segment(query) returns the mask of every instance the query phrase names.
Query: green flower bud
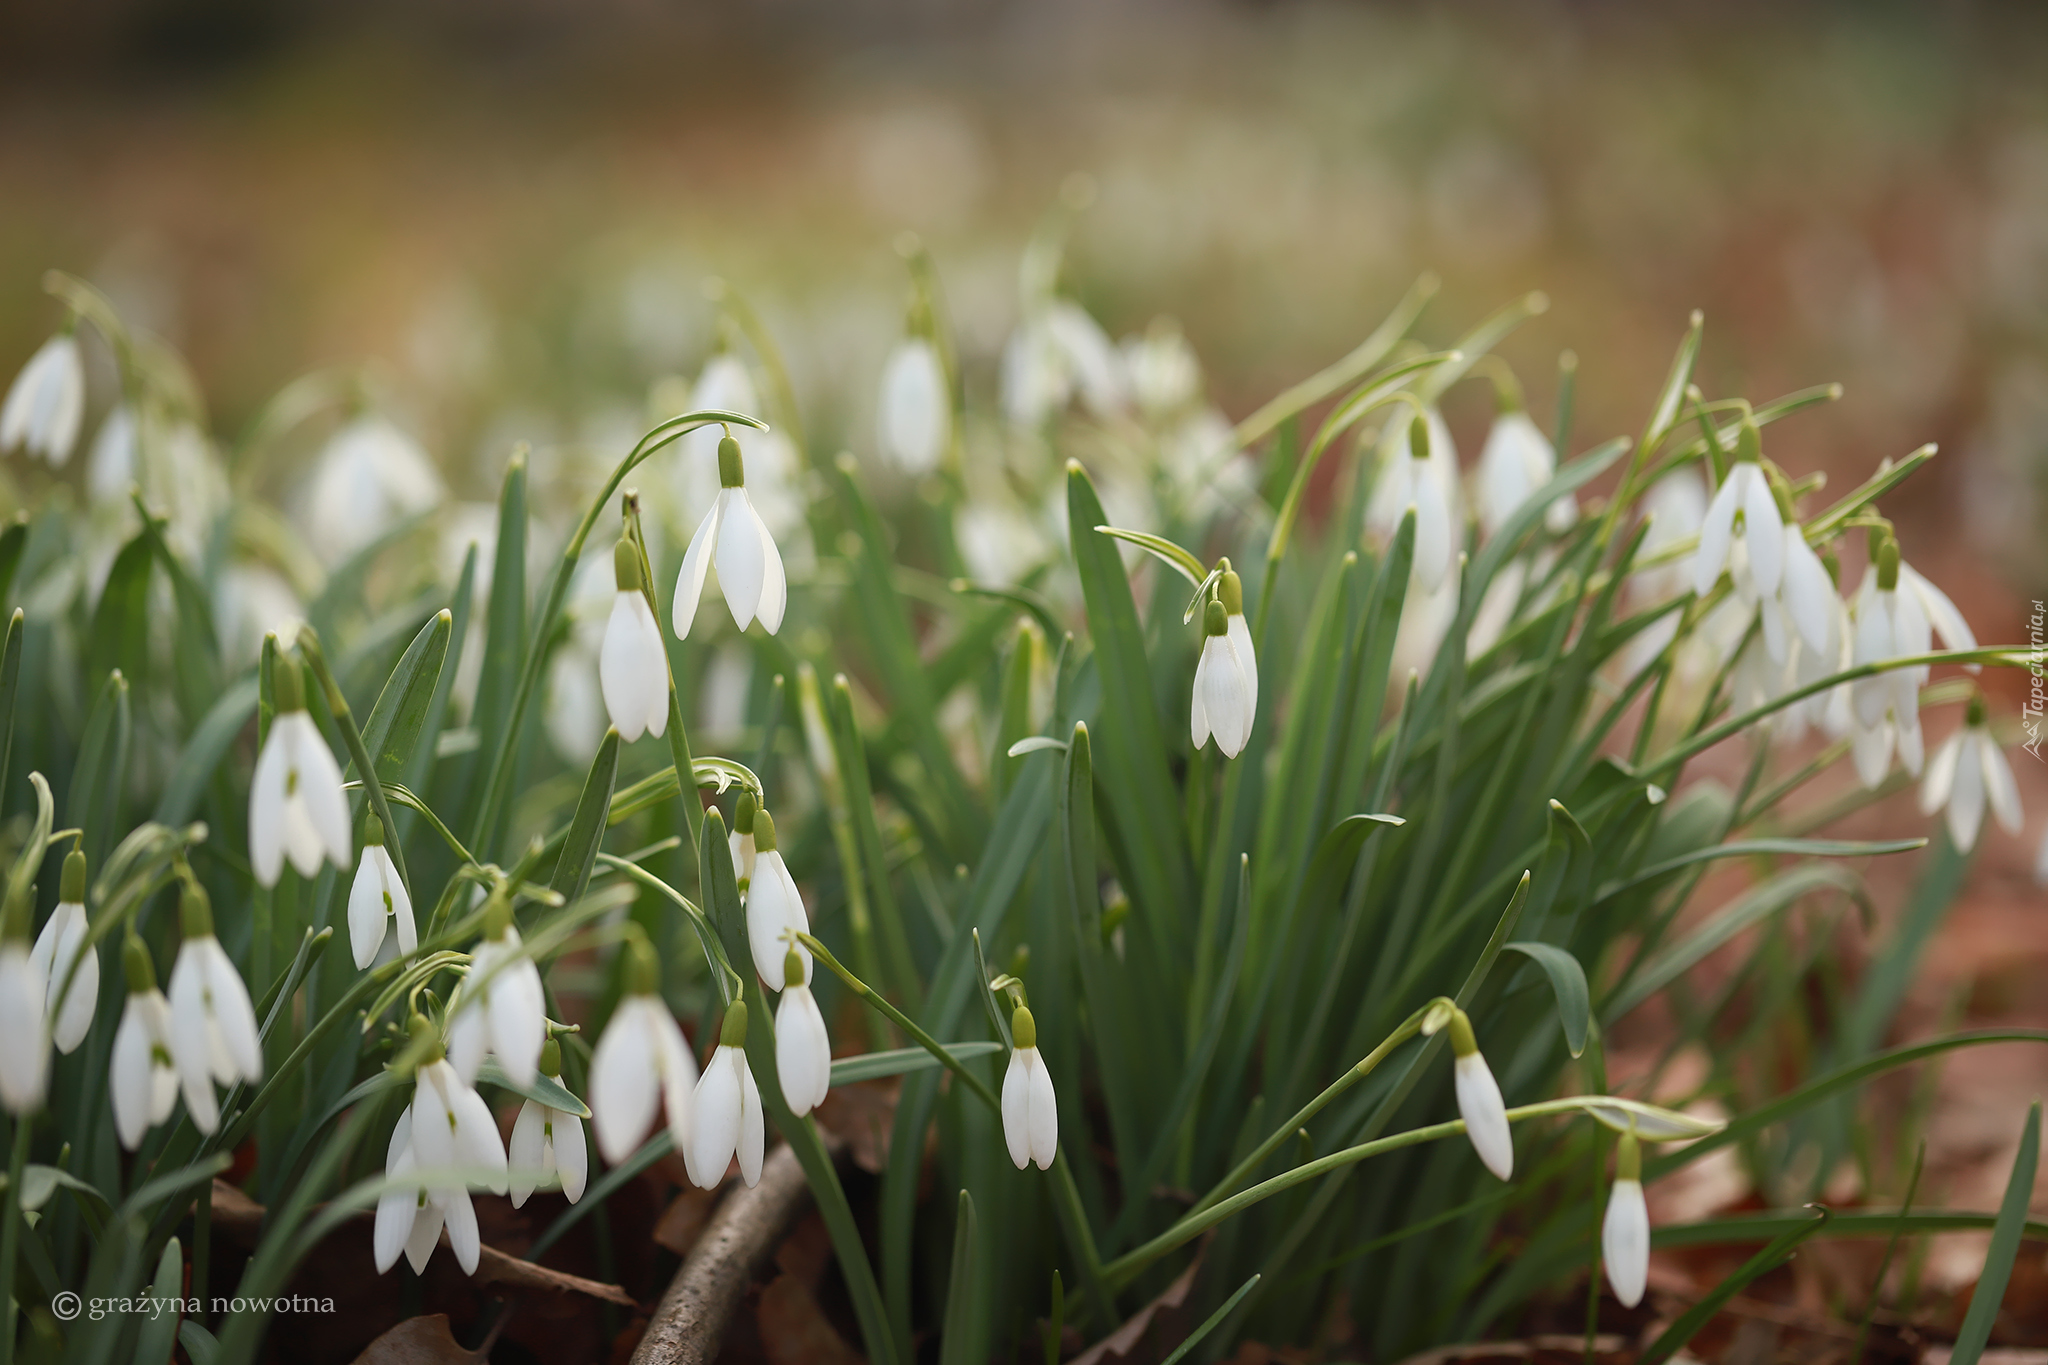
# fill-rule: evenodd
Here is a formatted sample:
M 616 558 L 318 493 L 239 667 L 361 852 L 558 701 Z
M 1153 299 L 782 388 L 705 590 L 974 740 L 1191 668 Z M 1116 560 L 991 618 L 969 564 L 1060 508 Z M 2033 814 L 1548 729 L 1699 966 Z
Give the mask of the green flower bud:
M 87 858 L 80 849 L 75 848 L 64 858 L 60 883 L 60 902 L 72 904 L 83 904 L 86 897 L 88 878 Z
M 1228 614 L 1222 602 L 1212 599 L 1206 605 L 1204 611 L 1204 630 L 1206 636 L 1223 636 L 1228 634 Z
M 759 804 L 751 790 L 743 789 L 736 802 L 734 810 L 733 831 L 742 835 L 754 834 L 756 818 Z
M 366 816 L 364 828 L 363 840 L 364 846 L 382 846 L 385 842 L 385 831 L 381 820 L 373 813 Z
M 1895 538 L 1887 535 L 1875 554 L 1879 590 L 1894 591 L 1898 584 L 1900 559 L 1898 544 Z
M 1738 427 L 1735 457 L 1737 463 L 1745 462 L 1756 463 L 1761 461 L 1761 444 L 1760 431 L 1751 416 L 1745 414 Z
M 747 1007 L 744 1000 L 735 1000 L 728 1009 L 721 1027 L 720 1038 L 721 1046 L 745 1048 L 747 1034 Z
M 621 537 L 614 548 L 614 568 L 616 589 L 623 592 L 640 592 L 644 586 L 639 550 L 629 537 Z
M 214 929 L 209 897 L 202 887 L 188 876 L 181 887 L 180 908 L 182 932 L 186 940 L 214 935 Z
M 770 813 L 764 808 L 760 808 L 755 814 L 752 827 L 757 854 L 775 851 L 777 847 L 774 823 Z
M 1431 450 L 1429 430 L 1426 417 L 1419 413 L 1412 419 L 1409 431 L 1410 455 L 1416 460 L 1425 461 L 1430 458 Z
M 718 462 L 721 488 L 738 488 L 744 486 L 743 462 L 739 443 L 728 433 L 721 438 L 718 447 Z
M 146 944 L 131 931 L 126 938 L 123 949 L 123 965 L 128 991 L 132 994 L 147 993 L 156 987 L 156 979 L 152 961 Z
M 409 1023 L 409 1035 L 415 1045 L 424 1046 L 425 1051 L 419 1060 L 419 1065 L 427 1065 L 442 1060 L 445 1054 L 438 1030 L 424 1014 L 415 1011 Z
M 1035 1048 L 1037 1044 L 1035 1021 L 1028 1007 L 1019 1005 L 1012 1014 L 1012 1034 L 1015 1047 L 1019 1049 L 1028 1049 Z
M 276 713 L 283 714 L 304 711 L 306 707 L 303 678 L 297 661 L 286 655 L 280 653 L 273 671 L 273 687 Z
M 1641 1176 L 1641 1157 L 1639 1140 L 1633 1132 L 1622 1133 L 1618 1142 L 1615 1177 L 1617 1181 L 1631 1180 L 1640 1182 Z
M 561 1048 L 559 1042 L 551 1035 L 544 1043 L 539 1060 L 539 1070 L 542 1075 L 559 1078 L 561 1072 Z
M 785 956 L 785 988 L 804 985 L 804 967 L 802 958 L 793 945 Z
M 1456 1057 L 1470 1056 L 1478 1052 L 1475 1036 L 1468 1017 L 1462 1009 L 1454 1011 L 1449 1024 L 1449 1029 L 1453 1050 Z
M 1240 576 L 1226 567 L 1218 581 L 1218 598 L 1228 615 L 1243 615 L 1243 590 Z

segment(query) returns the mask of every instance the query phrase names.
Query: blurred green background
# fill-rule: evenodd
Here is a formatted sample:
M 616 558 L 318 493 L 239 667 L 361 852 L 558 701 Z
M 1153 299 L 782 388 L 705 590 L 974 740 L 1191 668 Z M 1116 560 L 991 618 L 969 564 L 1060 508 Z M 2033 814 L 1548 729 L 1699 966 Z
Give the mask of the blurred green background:
M 250 0 L 86 0 L 0 9 L 0 370 L 13 371 L 58 318 L 38 279 L 51 264 L 85 275 L 190 357 L 226 437 L 300 371 L 373 361 L 384 403 L 435 452 L 459 497 L 488 497 L 511 441 L 610 462 L 641 425 L 653 381 L 696 371 L 714 340 L 702 280 L 723 274 L 754 298 L 787 352 L 815 447 L 870 447 L 874 383 L 906 297 L 895 234 L 915 228 L 937 252 L 969 372 L 984 394 L 1015 311 L 1021 245 L 1070 172 L 1098 188 L 1070 247 L 1065 284 L 1118 336 L 1174 314 L 1205 361 L 1211 395 L 1234 417 L 1353 344 L 1424 267 L 1446 280 L 1423 331 L 1438 341 L 1526 288 L 1547 289 L 1556 306 L 1507 347 L 1542 413 L 1558 350 L 1579 352 L 1582 442 L 1633 424 L 1693 306 L 1708 312 L 1707 388 L 1765 395 L 1839 378 L 1846 401 L 1773 432 L 1781 462 L 1846 478 L 1932 439 L 1945 453 L 1890 513 L 1924 567 L 1963 600 L 1983 638 L 2025 638 L 2024 609 L 2044 577 L 2038 513 L 2048 435 L 2048 9 L 2038 5 L 1494 4 L 834 3 L 656 4 L 649 1 L 262 5 Z M 1465 386 L 1449 414 L 1469 457 L 1486 420 L 1484 386 Z M 287 500 L 298 472 L 287 462 L 265 478 Z

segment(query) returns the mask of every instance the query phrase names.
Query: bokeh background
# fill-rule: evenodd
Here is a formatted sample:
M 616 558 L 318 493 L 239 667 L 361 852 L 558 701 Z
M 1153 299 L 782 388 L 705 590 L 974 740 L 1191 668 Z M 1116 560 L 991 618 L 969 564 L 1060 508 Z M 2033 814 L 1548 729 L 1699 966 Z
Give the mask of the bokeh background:
M 1147 3 L 1142 0 L 767 0 L 722 4 L 613 0 L 464 0 L 266 5 L 254 0 L 18 0 L 0 8 L 0 372 L 12 373 L 58 318 L 39 281 L 50 265 L 84 275 L 187 356 L 227 438 L 303 371 L 368 364 L 378 402 L 429 448 L 457 498 L 487 502 L 515 440 L 545 462 L 611 464 L 639 431 L 663 379 L 696 374 L 717 341 L 706 277 L 728 278 L 752 299 L 787 355 L 813 448 L 871 448 L 875 383 L 907 298 L 897 234 L 915 230 L 937 258 L 970 386 L 987 399 L 1017 309 L 1019 256 L 1034 227 L 1077 172 L 1095 189 L 1069 240 L 1063 286 L 1119 337 L 1175 316 L 1203 361 L 1209 394 L 1233 419 L 1355 344 L 1424 268 L 1445 280 L 1421 332 L 1443 342 L 1504 301 L 1541 287 L 1554 306 L 1504 347 L 1546 421 L 1559 351 L 1577 352 L 1579 444 L 1636 429 L 1692 308 L 1707 312 L 1704 387 L 1759 398 L 1838 379 L 1844 399 L 1771 429 L 1774 457 L 1847 488 L 1880 460 L 1938 441 L 1942 455 L 1886 507 L 1916 565 L 1955 595 L 1984 641 L 2026 642 L 2033 600 L 2048 595 L 2048 8 L 2037 4 Z M 1991 830 L 1971 887 L 1927 959 L 1912 1011 L 2048 1024 L 2048 924 L 2029 874 L 2048 794 L 2039 765 L 2015 752 L 2032 818 L 2022 841 Z M 1994 1203 L 2009 1159 L 2009 1112 L 2048 1081 L 2003 1052 L 1950 1063 L 1933 1140 L 1950 1204 Z M 1469 456 L 1489 419 L 1486 387 L 1461 386 L 1446 413 Z M 304 498 L 305 467 L 282 460 L 258 476 L 280 503 Z M 2019 711 L 2024 676 L 1987 678 L 2007 713 Z

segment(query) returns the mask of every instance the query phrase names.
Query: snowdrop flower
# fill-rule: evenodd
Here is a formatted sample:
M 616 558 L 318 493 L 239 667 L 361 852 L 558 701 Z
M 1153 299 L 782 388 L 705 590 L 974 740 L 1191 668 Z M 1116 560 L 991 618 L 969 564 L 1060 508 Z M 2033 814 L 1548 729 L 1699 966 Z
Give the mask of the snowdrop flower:
M 124 401 L 113 407 L 102 421 L 90 447 L 86 469 L 86 488 L 92 502 L 99 503 L 125 500 L 128 487 L 137 481 L 137 457 L 139 429 L 133 409 Z
M 512 1131 L 508 1154 L 508 1172 L 511 1202 L 520 1208 L 535 1189 L 558 1175 L 565 1198 L 572 1204 L 578 1201 L 586 1186 L 588 1168 L 587 1153 L 581 1118 L 573 1112 L 559 1110 L 529 1098 L 523 1104 Z M 540 1073 L 560 1081 L 560 1044 L 551 1037 L 542 1050 Z
M 719 584 L 737 628 L 743 631 L 757 616 L 769 635 L 778 632 L 786 605 L 786 582 L 782 562 L 772 537 L 748 498 L 739 444 L 729 434 L 719 441 L 718 457 L 721 488 L 712 507 L 691 538 L 679 578 L 673 610 L 673 624 L 678 639 L 687 639 L 697 610 L 707 571 L 715 557 L 719 572 Z
M 538 968 L 522 950 L 520 937 L 512 922 L 509 894 L 501 890 L 492 896 L 486 916 L 485 938 L 473 948 L 470 970 L 449 1010 L 448 1058 L 466 1086 L 473 1083 L 486 1050 L 494 1054 L 515 1087 L 531 1084 L 546 1037 L 545 998 Z
M 367 817 L 363 846 L 348 905 L 348 924 L 355 963 L 359 970 L 369 967 L 375 960 L 383 942 L 389 920 L 395 919 L 400 954 L 409 956 L 417 950 L 417 932 L 410 898 L 385 844 L 385 832 L 381 821 L 373 814 Z
M 1855 681 L 1852 686 L 1853 754 L 1858 775 L 1868 788 L 1881 783 L 1888 768 L 1895 743 L 1906 771 L 1917 776 L 1922 766 L 1923 746 L 1918 716 L 1918 695 L 1930 669 L 1924 665 L 1892 669 Z M 1900 565 L 1897 541 L 1888 534 L 1880 532 L 1867 570 L 1853 604 L 1852 662 L 1857 666 L 1928 653 L 1931 647 L 1931 628 L 1916 592 L 1899 592 Z
M 1504 1104 L 1497 1082 L 1479 1051 L 1468 1016 L 1461 1010 L 1454 1012 L 1449 1026 L 1454 1054 L 1454 1082 L 1457 1104 L 1469 1137 L 1483 1164 L 1500 1179 L 1510 1179 L 1513 1167 L 1513 1149 Z
M 490 1108 L 435 1046 L 417 1072 L 413 1101 L 398 1125 L 409 1132 L 410 1166 L 402 1166 L 398 1130 L 387 1156 L 387 1174 L 401 1174 L 407 1169 L 426 1171 L 481 1167 L 486 1173 L 484 1189 L 503 1194 L 509 1187 L 508 1161 Z M 373 1241 L 380 1272 L 389 1268 L 402 1245 L 418 1272 L 431 1254 L 443 1224 L 460 1267 L 473 1276 L 480 1259 L 481 1241 L 467 1184 L 459 1179 L 414 1189 L 405 1200 L 392 1197 L 408 1193 L 401 1188 L 381 1198 Z M 424 1033 L 424 1020 L 415 1015 L 414 1034 Z M 408 1202 L 413 1213 L 409 1220 L 404 1217 Z M 386 1201 L 393 1206 L 387 1218 Z
M 731 1002 L 721 1029 L 720 1044 L 707 1064 L 695 1090 L 693 1130 L 689 1143 L 684 1146 L 685 1166 L 693 1185 L 712 1190 L 721 1183 L 729 1165 L 737 1155 L 743 1180 L 749 1188 L 759 1183 L 766 1131 L 759 1093 L 746 1059 L 747 1008 L 743 1000 Z
M 395 1185 L 379 1197 L 373 1229 L 373 1259 L 379 1274 L 389 1272 L 402 1250 L 416 1274 L 422 1274 L 438 1242 L 444 1223 L 442 1205 L 431 1198 L 425 1186 Z M 418 1165 L 412 1145 L 412 1108 L 409 1104 L 401 1113 L 393 1129 L 387 1150 L 386 1176 L 395 1179 L 413 1171 Z M 465 1191 L 461 1197 L 473 1221 L 473 1210 Z
M 1253 726 L 1256 704 L 1256 665 L 1246 666 L 1251 651 L 1240 649 L 1230 629 L 1231 616 L 1223 602 L 1212 598 L 1204 608 L 1204 641 L 1195 676 L 1190 713 L 1191 741 L 1198 750 L 1214 735 L 1218 749 L 1227 757 L 1234 758 L 1243 750 Z
M 1013 1049 L 1002 1088 L 1001 1107 L 1006 1145 L 1014 1165 L 1021 1170 L 1034 1161 L 1042 1170 L 1050 1168 L 1058 1152 L 1058 1118 L 1056 1097 L 1048 1069 L 1037 1047 L 1035 1021 L 1028 1008 L 1020 1004 L 1012 1014 Z
M 687 1152 L 692 1128 L 693 1094 L 698 1078 L 695 1060 L 658 992 L 658 959 L 643 933 L 633 931 L 625 944 L 624 993 L 596 1047 L 590 1074 L 588 1099 L 598 1149 L 608 1163 L 617 1165 L 634 1152 L 652 1124 L 658 1102 L 665 1100 L 667 1124 L 675 1150 Z
M 877 417 L 879 447 L 884 457 L 905 473 L 918 476 L 936 470 L 951 438 L 952 413 L 944 369 L 934 344 L 924 335 L 910 335 L 901 340 L 891 352 L 883 370 Z
M 179 1076 L 172 1058 L 170 1035 L 170 1006 L 158 987 L 146 944 L 131 932 L 123 949 L 124 971 L 129 993 L 112 1045 L 108 1091 L 119 1138 L 124 1148 L 133 1151 L 149 1128 L 163 1122 L 170 1115 L 179 1091 Z
M 188 1111 L 197 1129 L 211 1135 L 218 1126 L 219 1114 L 213 1085 L 260 1081 L 265 1065 L 253 1006 L 244 983 L 214 935 L 210 903 L 204 890 L 187 877 L 181 896 L 182 943 L 171 973 L 169 993 L 169 1043 Z
M 307 526 L 314 545 L 329 563 L 340 560 L 386 532 L 395 522 L 438 505 L 446 491 L 432 460 L 418 442 L 384 417 L 364 414 L 338 430 L 319 454 L 306 496 Z
M 25 364 L 0 407 L 0 452 L 21 445 L 57 466 L 66 462 L 76 444 L 83 413 L 85 378 L 79 345 L 69 329 L 49 339 Z
M 1745 418 L 1739 429 L 1732 467 L 1709 505 L 1699 532 L 1699 543 L 1693 561 L 1693 589 L 1700 597 L 1708 594 L 1728 564 L 1738 516 L 1750 570 L 1758 593 L 1765 598 L 1777 594 L 1784 570 L 1784 518 L 1760 462 L 1760 436 L 1753 422 Z
M 302 676 L 297 661 L 282 657 L 275 671 L 276 711 L 251 780 L 249 839 L 251 863 L 259 882 L 267 887 L 278 883 L 286 857 L 302 877 L 313 877 L 325 858 L 344 870 L 350 861 L 349 811 L 338 764 L 305 707 Z
M 598 661 L 600 682 L 606 710 L 623 740 L 633 742 L 644 733 L 662 737 L 668 717 L 669 683 L 666 653 L 657 623 L 645 593 L 639 547 L 623 536 L 614 548 L 614 570 L 616 590 Z
M 1241 579 L 1229 566 L 1226 558 L 1218 583 L 1217 595 L 1225 610 L 1227 636 L 1235 651 L 1247 685 L 1250 714 L 1256 716 L 1259 692 L 1258 667 L 1253 643 L 1243 611 L 1243 595 Z
M 1482 528 L 1489 538 L 1498 532 L 1511 515 L 1556 474 L 1556 455 L 1550 441 L 1518 403 L 1499 412 L 1490 430 L 1479 459 L 1475 501 Z M 1577 517 L 1576 500 L 1569 494 L 1552 501 L 1544 510 L 1544 524 L 1554 535 L 1569 529 Z
M 1910 594 L 1918 603 L 1930 626 L 1933 636 L 1940 640 L 1944 649 L 1953 651 L 1972 650 L 1979 646 L 1974 634 L 1952 600 L 1939 588 L 1915 570 L 1901 558 L 1899 565 L 1899 590 Z
M 1034 428 L 1065 406 L 1072 391 L 1072 379 L 1060 348 L 1042 319 L 1031 319 L 1016 328 L 1006 345 L 1000 367 L 1000 393 L 1003 410 L 1014 426 Z
M 1984 698 L 1979 694 L 1970 699 L 1964 725 L 1944 742 L 1929 761 L 1921 793 L 1921 813 L 1930 816 L 1946 807 L 1946 823 L 1952 841 L 1959 852 L 1968 852 L 1976 842 L 1987 803 L 2001 827 L 2014 834 L 2020 833 L 2022 818 L 2019 794 L 2010 766 L 1988 728 Z
M 0 1041 L 0 1100 L 11 1114 L 24 1115 L 41 1107 L 47 1083 L 49 1055 L 49 1023 L 45 1011 L 45 973 L 36 970 L 27 934 L 29 909 L 25 903 L 10 915 L 0 945 Z
M 744 898 L 749 889 L 756 865 L 757 847 L 755 836 L 755 823 L 759 804 L 751 790 L 742 790 L 735 804 L 733 826 L 729 837 L 729 847 L 739 890 Z
M 1808 650 L 1823 654 L 1829 646 L 1831 621 L 1839 602 L 1833 578 L 1807 541 L 1797 521 L 1787 517 L 1782 530 L 1782 573 L 1777 593 L 1761 598 L 1764 639 L 1773 661 L 1786 662 L 1793 631 Z
M 1066 299 L 1054 299 L 1043 322 L 1055 348 L 1073 378 L 1084 406 L 1097 417 L 1107 417 L 1123 410 L 1128 404 L 1129 384 L 1119 352 L 1096 320 L 1076 303 Z
M 830 1085 L 831 1056 L 830 1043 L 823 1015 L 805 981 L 807 966 L 793 945 L 785 957 L 783 994 L 775 1016 L 777 1068 L 784 1097 L 791 1110 L 800 1118 L 824 1101 Z
M 814 970 L 810 952 L 799 943 L 787 946 L 789 933 L 808 933 L 809 927 L 805 905 L 777 847 L 774 823 L 766 809 L 759 809 L 753 818 L 754 866 L 745 906 L 749 945 L 758 975 L 775 990 L 786 980 L 785 952 L 796 952 L 803 964 L 803 983 L 808 986 Z
M 1143 337 L 1127 338 L 1122 347 L 1124 367 L 1133 397 L 1142 413 L 1155 420 L 1174 414 L 1194 401 L 1201 389 L 1200 365 L 1178 322 L 1170 317 L 1155 318 Z
M 69 1054 L 82 1042 L 93 1020 L 99 990 L 100 966 L 96 950 L 87 941 L 89 926 L 85 908 L 87 865 L 85 855 L 75 847 L 64 859 L 58 904 L 37 938 L 30 958 L 44 984 L 44 997 L 52 1036 L 59 1052 Z
M 1383 544 L 1393 539 L 1409 506 L 1417 509 L 1412 581 L 1425 592 L 1435 594 L 1453 573 L 1461 539 L 1456 457 L 1447 427 L 1433 408 L 1407 424 L 1394 423 L 1382 443 L 1380 469 L 1366 513 L 1366 531 Z
M 1640 1177 L 1641 1158 L 1638 1140 L 1633 1132 L 1621 1135 L 1617 1152 L 1616 1177 L 1612 1186 L 1602 1228 L 1602 1256 L 1606 1274 L 1618 1300 L 1625 1306 L 1633 1308 L 1642 1300 L 1646 1284 L 1650 1239 L 1648 1215 Z

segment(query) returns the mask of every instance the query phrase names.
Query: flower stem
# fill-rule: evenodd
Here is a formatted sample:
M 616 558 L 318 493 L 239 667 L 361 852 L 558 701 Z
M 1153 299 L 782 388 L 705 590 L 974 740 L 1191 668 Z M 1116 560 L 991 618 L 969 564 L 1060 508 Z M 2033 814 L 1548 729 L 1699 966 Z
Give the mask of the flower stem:
M 22 1216 L 20 1205 L 20 1192 L 31 1139 L 32 1116 L 25 1114 L 16 1118 L 4 1205 L 0 1205 L 0 1218 L 4 1218 L 4 1229 L 0 1229 L 0 1283 L 8 1287 L 4 1318 L 0 1318 L 0 1365 L 12 1365 L 16 1328 L 17 1306 L 12 1292 Z
M 307 661 L 324 691 L 330 711 L 343 737 L 373 811 L 387 833 L 387 847 L 410 902 L 412 890 L 401 841 L 397 836 L 398 827 L 391 813 L 384 789 L 349 706 L 327 663 L 317 634 L 311 625 L 301 625 L 298 637 L 300 652 Z
M 907 1016 L 850 971 L 815 937 L 805 932 L 795 936 L 815 957 L 838 975 L 862 999 L 894 1023 L 958 1077 L 1000 1118 L 1002 1104 L 988 1085 Z

